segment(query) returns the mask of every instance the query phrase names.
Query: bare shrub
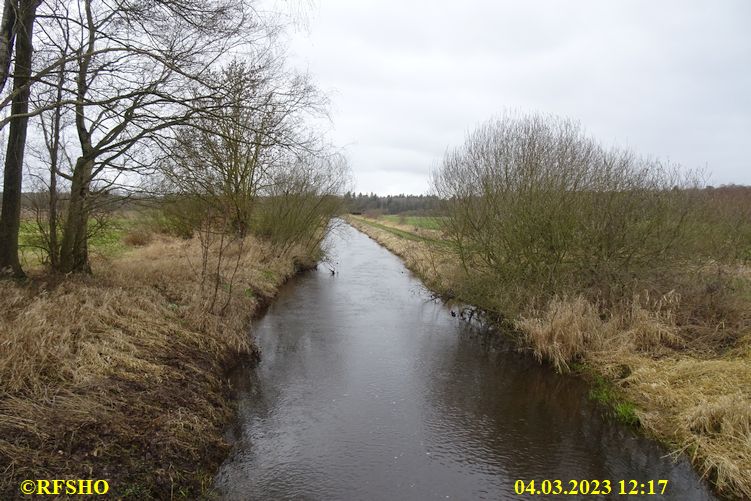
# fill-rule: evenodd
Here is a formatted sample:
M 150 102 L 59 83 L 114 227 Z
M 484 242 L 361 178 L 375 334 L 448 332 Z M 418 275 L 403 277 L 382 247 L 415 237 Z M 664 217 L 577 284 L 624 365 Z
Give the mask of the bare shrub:
M 152 241 L 153 235 L 151 232 L 146 229 L 142 228 L 137 228 L 130 231 L 123 237 L 123 241 L 126 245 L 130 246 L 137 247 L 143 246 L 148 244 Z
M 497 305 L 484 305 L 512 314 L 531 306 L 542 307 L 550 297 L 562 294 L 582 294 L 606 303 L 631 295 L 634 280 L 681 264 L 685 259 L 685 229 L 692 208 L 685 189 L 696 185 L 693 177 L 680 174 L 675 166 L 639 157 L 627 150 L 603 148 L 587 136 L 577 122 L 546 115 L 506 115 L 482 125 L 469 135 L 464 145 L 447 153 L 440 168 L 433 175 L 433 185 L 437 193 L 448 202 L 444 228 L 458 252 L 466 273 L 470 276 L 469 285 L 490 286 L 508 291 Z
M 709 187 L 702 190 L 695 190 L 691 195 L 692 201 L 696 208 L 698 215 L 691 227 L 693 248 L 694 253 L 724 262 L 740 262 L 746 264 L 751 262 L 751 186 L 731 186 L 717 188 Z
M 293 247 L 304 248 L 308 256 L 317 257 L 321 244 L 331 227 L 330 220 L 342 210 L 342 199 L 336 195 L 342 192 L 347 179 L 347 163 L 343 157 L 335 155 L 330 157 L 318 158 L 307 156 L 296 159 L 283 166 L 279 166 L 270 178 L 270 182 L 259 197 L 255 214 L 250 227 L 254 233 L 271 241 L 280 252 L 286 252 Z
M 197 115 L 191 123 L 180 130 L 170 147 L 171 156 L 160 167 L 168 200 L 165 215 L 171 226 L 187 236 L 197 234 L 205 241 L 208 234 L 213 232 L 224 243 L 244 238 L 251 233 L 270 240 L 281 255 L 294 247 L 305 249 L 305 259 L 316 257 L 332 217 L 340 211 L 347 174 L 346 160 L 340 155 L 332 154 L 319 133 L 311 128 L 305 119 L 322 114 L 326 100 L 303 75 L 289 75 L 279 60 L 269 53 L 258 66 L 234 60 L 215 76 L 227 90 L 224 94 L 210 100 L 209 112 Z

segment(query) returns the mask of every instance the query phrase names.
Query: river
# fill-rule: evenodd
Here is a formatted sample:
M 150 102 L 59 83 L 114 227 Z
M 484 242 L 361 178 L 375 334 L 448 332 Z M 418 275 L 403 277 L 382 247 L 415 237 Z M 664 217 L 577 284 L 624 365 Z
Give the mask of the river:
M 715 499 L 684 458 L 675 463 L 663 448 L 626 427 L 602 418 L 600 409 L 588 399 L 587 385 L 574 376 L 562 376 L 513 351 L 500 337 L 451 315 L 448 306 L 432 301 L 420 283 L 394 255 L 347 225 L 330 236 L 330 253 L 336 269 L 335 276 L 324 265 L 293 280 L 252 329 L 263 354 L 260 365 L 237 374 L 239 414 L 237 424 L 228 432 L 235 447 L 215 478 L 215 489 L 221 499 L 411 500 L 434 499 L 543 499 L 545 495 L 515 495 L 514 482 L 536 480 L 535 489 L 540 490 L 543 480 L 560 480 L 565 491 L 573 487 L 569 480 L 599 480 L 611 481 L 611 495 L 566 496 L 561 499 L 654 499 L 696 500 Z M 669 481 L 664 495 L 618 496 L 621 479 L 646 485 L 648 481 Z

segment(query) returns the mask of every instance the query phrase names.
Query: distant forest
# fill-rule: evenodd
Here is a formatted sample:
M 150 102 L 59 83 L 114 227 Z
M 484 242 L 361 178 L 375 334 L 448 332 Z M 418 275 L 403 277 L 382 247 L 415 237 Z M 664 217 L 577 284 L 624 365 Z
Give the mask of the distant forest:
M 366 213 L 370 215 L 385 214 L 401 214 L 406 213 L 416 215 L 431 214 L 436 212 L 440 206 L 440 200 L 437 196 L 423 195 L 406 195 L 402 194 L 393 196 L 379 196 L 373 193 L 368 194 L 348 192 L 344 194 L 345 206 L 350 213 L 359 214 Z
M 441 210 L 441 198 L 431 195 L 407 195 L 403 194 L 391 196 L 380 196 L 373 193 L 367 194 L 361 193 L 347 192 L 344 196 L 346 210 L 351 213 L 372 215 L 387 214 L 434 215 Z M 730 184 L 717 187 L 709 186 L 699 189 L 697 193 L 703 193 L 716 198 L 720 198 L 728 202 L 751 196 L 751 186 Z
M 373 193 L 368 194 L 348 192 L 343 195 L 345 212 L 357 214 L 377 215 L 384 214 L 435 215 L 442 210 L 440 197 L 430 195 L 398 195 L 380 196 Z M 153 201 L 154 197 L 136 193 L 123 194 L 113 193 L 103 197 L 99 204 L 104 211 L 127 210 Z M 729 184 L 716 187 L 709 185 L 697 191 L 714 197 L 718 197 L 728 202 L 734 200 L 746 199 L 751 196 L 751 186 Z M 34 210 L 38 208 L 47 194 L 43 192 L 27 192 L 23 194 L 22 206 L 25 211 Z M 67 200 L 67 193 L 60 193 L 61 201 Z M 0 191 L 0 203 L 3 195 Z

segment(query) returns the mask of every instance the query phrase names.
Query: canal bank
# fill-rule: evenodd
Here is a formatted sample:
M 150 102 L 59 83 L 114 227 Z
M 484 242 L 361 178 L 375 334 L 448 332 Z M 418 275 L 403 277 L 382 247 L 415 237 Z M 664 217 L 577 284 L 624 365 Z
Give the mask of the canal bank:
M 251 237 L 226 249 L 233 286 L 216 290 L 217 315 L 207 310 L 200 276 L 195 268 L 203 256 L 200 241 L 154 235 L 149 244 L 126 250 L 113 259 L 93 258 L 97 275 L 66 277 L 31 271 L 29 281 L 0 287 L 0 304 L 4 317 L 0 325 L 0 475 L 0 499 L 25 499 L 20 482 L 38 479 L 94 479 L 108 482 L 108 499 L 199 499 L 206 491 L 216 470 L 230 449 L 222 434 L 235 415 L 226 374 L 231 367 L 254 356 L 255 350 L 248 337 L 249 320 L 271 301 L 279 287 L 305 264 L 296 254 L 281 254 L 267 243 Z M 63 485 L 60 498 L 66 498 Z
M 748 499 L 751 494 L 751 451 L 748 439 L 751 420 L 751 365 L 748 337 L 744 343 L 743 331 L 733 333 L 739 341 L 724 340 L 721 325 L 707 333 L 707 326 L 687 324 L 679 328 L 672 310 L 680 295 L 664 298 L 657 297 L 647 309 L 635 301 L 630 310 L 603 317 L 587 301 L 571 298 L 553 301 L 545 311 L 532 311 L 522 318 L 509 318 L 501 321 L 509 327 L 503 330 L 514 334 L 519 350 L 549 361 L 547 354 L 580 361 L 570 367 L 593 384 L 592 397 L 606 405 L 607 413 L 624 422 L 638 424 L 642 432 L 660 441 L 675 455 L 685 454 L 690 457 L 696 470 L 711 482 L 716 490 L 729 499 Z M 403 259 L 406 265 L 443 296 L 463 298 L 459 260 L 439 231 L 428 231 L 386 221 L 350 216 L 349 222 Z M 729 271 L 736 274 L 736 295 L 742 295 L 750 284 L 743 269 Z M 687 303 L 700 303 L 708 298 L 688 298 Z M 493 304 L 492 298 L 480 297 L 477 301 Z M 734 330 L 730 321 L 726 330 Z M 715 308 L 728 307 L 718 303 Z

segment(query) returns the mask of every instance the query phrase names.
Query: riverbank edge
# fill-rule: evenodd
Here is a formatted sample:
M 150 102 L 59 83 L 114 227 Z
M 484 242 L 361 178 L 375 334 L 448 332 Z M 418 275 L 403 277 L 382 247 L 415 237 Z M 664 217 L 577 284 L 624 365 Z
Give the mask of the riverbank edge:
M 0 489 L 3 499 L 21 498 L 19 482 L 29 479 L 82 478 L 107 479 L 110 495 L 119 499 L 201 498 L 210 494 L 214 476 L 230 449 L 223 435 L 238 411 L 228 375 L 241 363 L 256 364 L 260 355 L 249 334 L 251 322 L 264 313 L 284 284 L 297 275 L 316 266 L 315 260 L 290 253 L 281 255 L 257 241 L 245 250 L 255 265 L 239 274 L 223 319 L 207 319 L 198 313 L 195 298 L 186 292 L 195 285 L 195 278 L 186 274 L 198 243 L 163 237 L 149 245 L 134 249 L 115 259 L 94 262 L 95 276 L 58 277 L 32 270 L 26 283 L 7 282 L 0 296 L 9 306 L 4 313 L 9 332 L 26 316 L 39 315 L 36 321 L 74 334 L 63 339 L 76 345 L 63 353 L 89 351 L 107 337 L 116 341 L 99 355 L 106 357 L 109 367 L 98 371 L 101 360 L 74 364 L 89 374 L 56 374 L 46 366 L 39 368 L 50 377 L 33 382 L 16 392 L 0 394 L 0 457 L 4 474 Z M 93 302 L 95 310 L 109 310 L 108 318 L 87 314 L 86 302 Z M 77 309 L 72 316 L 56 315 L 55 306 Z M 142 326 L 154 326 L 154 339 Z M 67 304 L 78 295 L 81 305 Z M 86 324 L 101 324 L 96 328 L 85 329 Z M 74 317 L 78 324 L 66 325 Z M 18 425 L 25 420 L 35 425 Z M 143 367 L 144 375 L 134 374 Z
M 590 386 L 590 399 L 601 404 L 606 417 L 612 418 L 625 425 L 641 430 L 638 420 L 633 411 L 634 403 L 629 401 L 621 394 L 616 386 L 596 372 L 593 368 L 583 363 L 579 363 L 572 366 L 572 373 L 586 380 Z M 415 262 L 410 262 L 404 252 L 388 245 L 388 241 L 379 236 L 378 231 L 385 231 L 401 238 L 404 232 L 387 226 L 355 219 L 351 217 L 346 217 L 347 223 L 373 240 L 380 245 L 399 257 L 407 268 L 413 273 L 434 293 L 438 295 L 441 300 L 445 301 L 449 298 L 440 297 L 441 293 L 435 286 L 431 286 L 429 278 L 425 276 Z M 531 351 L 531 346 L 524 344 L 523 337 L 520 333 L 516 332 L 513 326 L 499 319 L 495 321 L 489 320 L 493 324 L 503 323 L 495 326 L 494 332 L 500 332 L 517 345 L 517 349 L 521 351 Z M 431 240 L 423 237 L 417 237 L 415 240 Z M 461 300 L 461 298 L 450 298 L 452 300 Z M 667 446 L 667 442 L 660 442 Z
M 743 499 L 742 495 L 720 489 L 716 483 L 711 471 L 701 472 L 701 457 L 697 450 L 682 446 L 666 434 L 657 433 L 642 426 L 636 413 L 637 403 L 628 399 L 608 373 L 601 371 L 591 363 L 584 362 L 574 364 L 571 368 L 572 374 L 583 379 L 590 387 L 590 399 L 598 403 L 603 409 L 603 419 L 613 419 L 632 428 L 636 432 L 658 442 L 675 456 L 686 454 L 698 475 L 710 485 L 715 495 L 722 499 Z M 426 287 L 442 299 L 442 290 L 446 286 L 437 282 L 435 277 L 428 276 L 421 267 L 418 259 L 404 248 L 399 247 L 389 240 L 388 235 L 403 240 L 400 230 L 352 216 L 345 216 L 344 220 L 354 228 L 367 236 L 400 258 L 406 267 L 419 278 Z M 532 346 L 525 342 L 525 337 L 504 319 L 490 320 L 493 323 L 501 323 L 496 330 L 506 334 L 517 346 L 520 351 L 532 354 Z M 420 244 L 424 240 L 431 239 L 419 237 L 412 243 Z M 450 300 L 462 302 L 462 298 L 451 296 Z M 432 268 L 435 274 L 435 263 Z

